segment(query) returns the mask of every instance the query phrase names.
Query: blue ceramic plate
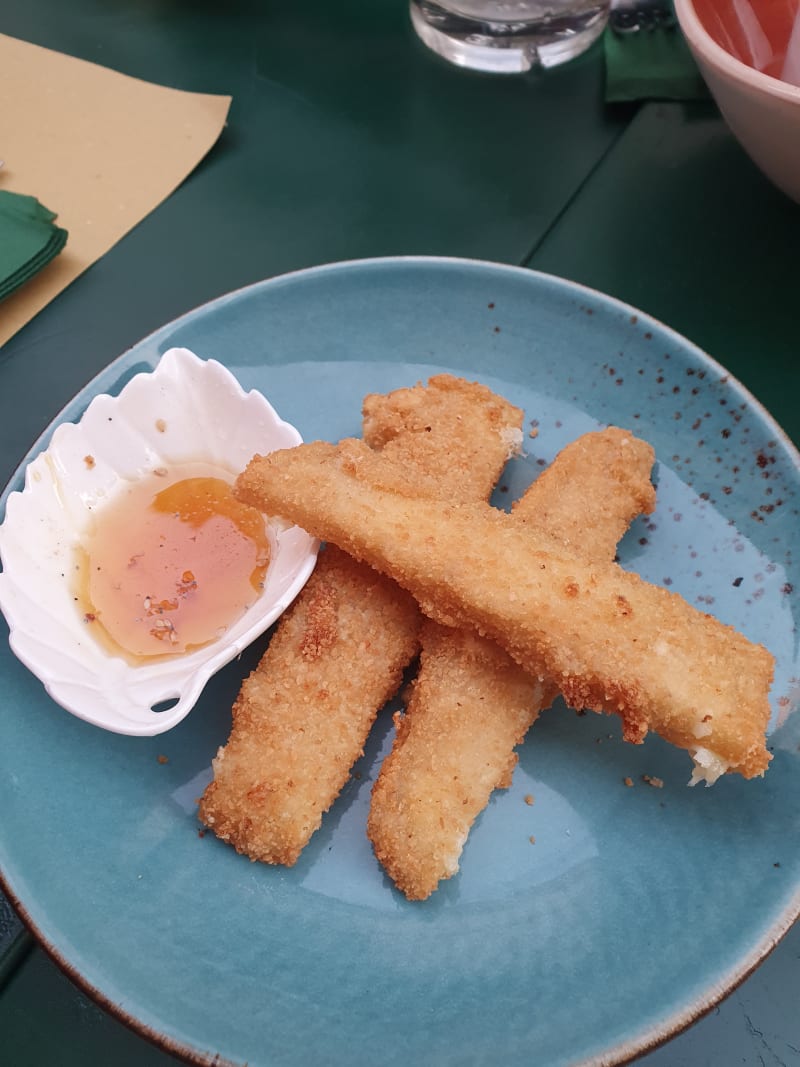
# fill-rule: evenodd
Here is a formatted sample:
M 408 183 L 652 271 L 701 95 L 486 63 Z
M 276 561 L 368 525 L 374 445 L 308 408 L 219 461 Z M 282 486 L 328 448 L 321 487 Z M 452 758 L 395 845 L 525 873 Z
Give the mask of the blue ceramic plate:
M 112 364 L 62 414 L 74 420 L 97 391 L 114 392 L 171 346 L 184 346 L 229 365 L 245 388 L 259 387 L 306 439 L 359 434 L 361 396 L 411 383 L 444 369 L 482 380 L 520 405 L 538 431 L 504 477 L 503 503 L 520 491 L 568 440 L 603 423 L 617 423 L 652 441 L 657 452 L 658 510 L 633 526 L 620 546 L 621 562 L 767 644 L 778 659 L 769 742 L 775 758 L 763 781 L 725 777 L 713 789 L 688 789 L 690 758 L 652 736 L 639 748 L 622 743 L 616 719 L 551 709 L 523 745 L 512 789 L 495 796 L 467 843 L 460 872 L 426 903 L 409 904 L 392 888 L 372 856 L 363 831 L 371 782 L 391 736 L 390 708 L 382 714 L 358 770 L 296 866 L 289 870 L 252 864 L 199 828 L 195 801 L 209 779 L 209 763 L 229 732 L 231 703 L 267 638 L 215 677 L 187 721 L 157 739 L 108 735 L 63 712 L 6 649 L 0 655 L 4 691 L 0 697 L 0 865 L 6 885 L 49 950 L 108 1007 L 189 1059 L 265 1065 L 344 1064 L 362 1058 L 387 1064 L 612 1064 L 631 1056 L 690 1022 L 755 966 L 800 911 L 800 855 L 796 846 L 800 802 L 797 634 L 800 563 L 790 555 L 798 528 L 799 457 L 775 423 L 725 371 L 679 336 L 634 310 L 586 289 L 528 271 L 472 262 L 401 258 L 337 265 L 274 279 L 222 298 L 163 328 Z

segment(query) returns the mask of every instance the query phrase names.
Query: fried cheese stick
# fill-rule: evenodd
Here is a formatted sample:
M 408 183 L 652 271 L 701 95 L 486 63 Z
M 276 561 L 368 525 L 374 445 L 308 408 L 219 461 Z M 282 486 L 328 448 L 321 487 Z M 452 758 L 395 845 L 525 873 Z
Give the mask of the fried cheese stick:
M 336 447 L 320 441 L 254 459 L 236 482 L 239 497 L 271 514 L 279 514 L 388 574 L 414 595 L 425 613 L 447 625 L 470 626 L 501 643 L 517 662 L 537 678 L 551 678 L 570 706 L 618 713 L 626 741 L 641 742 L 650 729 L 720 772 L 731 770 L 749 778 L 763 773 L 770 759 L 765 742 L 774 659 L 768 651 L 712 617 L 698 611 L 679 596 L 611 563 L 587 562 L 530 528 L 521 530 L 515 518 L 485 504 L 445 504 L 409 493 L 404 485 L 393 491 L 387 464 L 357 441 L 345 440 Z
M 542 709 L 550 705 L 555 693 L 553 687 L 530 676 L 494 642 L 468 630 L 447 628 L 429 620 L 422 628 L 420 665 L 405 715 L 395 714 L 396 734 L 390 754 L 385 758 L 373 789 L 367 831 L 377 857 L 398 888 L 411 900 L 427 899 L 442 880 L 455 875 L 469 830 L 496 788 L 507 788 L 517 761 L 515 749 Z M 655 456 L 651 447 L 623 430 L 612 428 L 585 435 L 566 447 L 514 505 L 513 516 L 519 524 L 532 526 L 587 559 L 611 559 L 623 534 L 636 514 L 652 512 L 656 496 L 649 477 Z
M 214 776 L 199 804 L 199 818 L 221 838 L 254 860 L 292 866 L 349 777 L 380 707 L 397 691 L 404 669 L 417 653 L 421 616 L 413 597 L 369 567 L 328 546 L 321 554 L 316 569 L 288 614 L 283 617 L 259 665 L 244 682 L 233 709 L 231 737 L 213 761 Z M 391 475 L 429 493 L 446 493 L 451 500 L 487 499 L 506 461 L 520 443 L 522 412 L 481 385 L 441 374 L 422 385 L 364 399 L 364 438 L 380 449 Z

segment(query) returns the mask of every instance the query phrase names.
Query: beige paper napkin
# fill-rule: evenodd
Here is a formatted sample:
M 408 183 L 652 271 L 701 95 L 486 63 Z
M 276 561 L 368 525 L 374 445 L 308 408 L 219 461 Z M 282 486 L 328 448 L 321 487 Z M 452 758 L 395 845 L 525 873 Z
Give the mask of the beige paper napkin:
M 36 277 L 0 303 L 0 346 L 160 203 L 180 184 L 215 143 L 224 125 L 231 100 L 228 96 L 209 95 L 164 88 L 0 34 L 0 157 L 6 162 L 0 173 L 0 188 L 33 196 L 57 212 L 59 224 L 69 231 L 69 241 L 64 251 Z

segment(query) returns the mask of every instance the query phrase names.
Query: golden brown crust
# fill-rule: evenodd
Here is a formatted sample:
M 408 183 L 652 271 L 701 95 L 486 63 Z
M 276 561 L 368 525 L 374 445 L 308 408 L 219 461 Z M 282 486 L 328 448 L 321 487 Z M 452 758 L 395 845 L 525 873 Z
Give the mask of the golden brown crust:
M 539 533 L 550 535 L 556 545 L 586 560 L 596 559 L 606 561 L 612 558 L 617 544 L 635 515 L 651 513 L 655 506 L 655 492 L 649 476 L 656 456 L 650 445 L 618 427 L 609 427 L 604 430 L 585 434 L 566 446 L 551 465 L 540 474 L 529 490 L 514 504 L 513 515 L 518 522 L 534 525 Z
M 389 574 L 415 595 L 427 615 L 449 624 L 470 625 L 499 642 L 532 675 L 552 678 L 571 705 L 616 712 L 622 717 L 628 738 L 639 741 L 650 728 L 681 748 L 696 750 L 700 722 L 712 728 L 701 743 L 747 778 L 763 773 L 770 759 L 765 743 L 774 660 L 767 650 L 692 607 L 679 596 L 608 563 L 588 563 L 552 547 L 552 540 L 519 528 L 513 518 L 484 504 L 447 505 L 377 489 L 353 469 L 364 446 L 347 440 L 337 447 L 318 442 L 253 460 L 237 484 L 242 498 L 266 511 L 281 514 Z
M 423 630 L 421 663 L 405 716 L 396 715 L 396 739 L 374 786 L 367 830 L 377 857 L 400 890 L 411 900 L 426 899 L 437 887 L 440 880 L 454 875 L 469 829 L 495 789 L 508 787 L 517 758 L 514 750 L 542 706 L 552 698 L 545 685 L 534 681 L 495 644 L 467 630 L 450 630 L 428 620 Z
M 377 713 L 398 687 L 402 671 L 416 653 L 421 618 L 414 599 L 368 567 L 329 547 L 321 556 L 317 568 L 289 614 L 283 618 L 262 661 L 244 685 L 235 706 L 231 737 L 214 762 L 214 778 L 201 801 L 200 817 L 221 837 L 252 858 L 271 863 L 293 864 L 348 778 Z M 369 400 L 365 431 L 370 443 L 384 450 L 384 463 L 398 484 L 436 487 L 452 499 L 487 498 L 506 460 L 508 432 L 518 431 L 523 413 L 483 387 L 441 375 L 428 387 L 421 385 Z M 368 468 L 373 452 L 366 446 L 360 459 Z
M 541 709 L 551 704 L 554 688 L 531 678 L 497 644 L 470 631 L 446 628 L 429 621 L 422 629 L 420 667 L 405 716 L 396 715 L 396 738 L 374 786 L 367 830 L 380 863 L 410 900 L 426 899 L 442 881 L 457 872 L 461 851 L 473 822 L 488 803 L 492 790 L 509 787 L 517 758 L 514 751 Z M 514 521 L 573 548 L 584 558 L 611 559 L 622 534 L 638 512 L 653 510 L 655 495 L 649 478 L 654 456 L 652 448 L 621 429 L 613 428 L 585 435 L 566 447 L 513 507 Z M 569 583 L 566 595 L 577 595 L 577 584 Z
M 515 453 L 522 438 L 521 427 L 523 411 L 481 384 L 445 374 L 432 376 L 426 385 L 399 389 L 387 394 L 370 394 L 363 401 L 363 441 L 395 464 L 396 486 L 402 485 L 416 495 L 423 493 L 437 497 L 462 500 L 488 499 L 507 459 Z
M 199 817 L 221 838 L 256 861 L 292 865 L 342 788 L 342 763 L 346 773 L 360 753 L 376 712 L 398 689 L 404 668 L 418 650 L 419 615 L 415 602 L 389 579 L 360 564 L 331 545 L 322 554 L 303 594 L 284 617 L 258 666 L 244 682 L 233 709 L 233 729 L 228 742 L 214 761 L 214 778 L 200 802 Z

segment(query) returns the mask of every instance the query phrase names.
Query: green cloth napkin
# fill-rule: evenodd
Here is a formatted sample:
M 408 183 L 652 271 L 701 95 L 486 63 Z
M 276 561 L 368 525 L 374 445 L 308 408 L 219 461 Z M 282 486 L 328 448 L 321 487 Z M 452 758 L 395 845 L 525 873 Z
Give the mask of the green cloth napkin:
M 707 99 L 709 94 L 678 25 L 671 0 L 618 0 L 613 4 L 608 26 L 604 34 L 606 74 L 605 96 L 606 102 L 618 102 L 644 100 L 684 100 Z
M 67 231 L 55 225 L 53 221 L 57 216 L 41 204 L 33 197 L 0 190 L 0 301 L 36 274 L 62 250 L 67 240 Z

